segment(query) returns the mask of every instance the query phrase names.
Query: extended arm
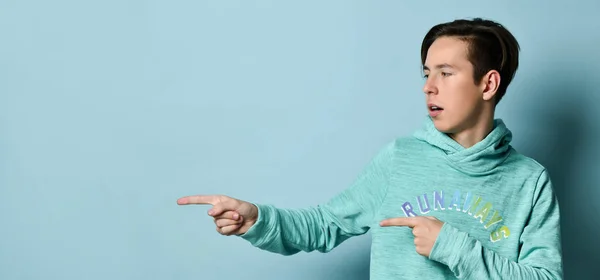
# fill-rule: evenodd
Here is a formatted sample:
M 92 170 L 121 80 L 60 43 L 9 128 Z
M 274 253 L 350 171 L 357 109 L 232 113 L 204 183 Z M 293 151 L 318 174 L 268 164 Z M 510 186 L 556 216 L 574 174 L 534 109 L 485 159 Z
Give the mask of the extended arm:
M 369 164 L 350 187 L 324 204 L 316 207 L 295 210 L 278 208 L 271 205 L 262 205 L 256 204 L 259 210 L 259 217 L 257 221 L 242 237 L 253 245 L 264 250 L 285 255 L 290 255 L 303 251 L 308 252 L 316 250 L 323 252 L 329 252 L 350 237 L 366 233 L 372 224 L 378 224 L 374 219 L 387 191 L 388 186 L 389 172 L 394 153 L 392 142 L 384 148 Z

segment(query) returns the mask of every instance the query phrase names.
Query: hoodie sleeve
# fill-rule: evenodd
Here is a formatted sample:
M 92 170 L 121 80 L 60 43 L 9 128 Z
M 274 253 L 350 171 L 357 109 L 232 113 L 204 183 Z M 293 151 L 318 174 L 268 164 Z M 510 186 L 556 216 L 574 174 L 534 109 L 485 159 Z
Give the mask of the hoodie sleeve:
M 260 249 L 284 255 L 292 255 L 301 251 L 310 252 L 316 250 L 322 252 L 329 252 L 346 240 L 351 237 L 364 234 L 370 229 L 371 225 L 376 224 L 375 217 L 387 192 L 390 167 L 393 155 L 393 145 L 389 144 L 378 153 L 361 173 L 351 186 L 322 205 L 303 209 L 282 209 L 271 205 L 255 204 L 259 210 L 259 216 L 257 222 L 241 237 Z
M 543 171 L 538 180 L 535 192 L 536 194 L 530 218 L 520 237 L 521 250 L 516 261 L 505 258 L 486 248 L 478 241 L 448 224 L 444 224 L 430 255 L 430 259 L 446 264 L 458 278 L 469 279 L 563 279 L 562 253 L 560 231 L 559 205 L 550 180 L 546 171 Z

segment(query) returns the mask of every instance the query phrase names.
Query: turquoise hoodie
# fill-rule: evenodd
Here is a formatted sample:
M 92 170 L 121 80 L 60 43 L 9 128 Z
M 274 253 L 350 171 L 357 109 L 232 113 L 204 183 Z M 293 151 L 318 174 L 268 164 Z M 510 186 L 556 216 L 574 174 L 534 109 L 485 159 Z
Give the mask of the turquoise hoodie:
M 370 232 L 372 236 L 370 280 L 415 279 L 563 279 L 559 217 L 559 206 L 547 170 L 534 160 L 519 153 L 510 145 L 512 135 L 501 119 L 495 120 L 493 131 L 483 140 L 472 147 L 466 149 L 435 128 L 431 119 L 427 118 L 423 127 L 410 136 L 397 139 L 384 147 L 374 158 L 351 186 L 324 204 L 304 209 L 286 209 L 268 205 L 257 204 L 259 215 L 257 222 L 242 237 L 258 248 L 283 255 L 314 251 L 329 252 L 348 238 Z M 445 222 L 428 258 L 420 255 L 416 252 L 411 229 L 406 227 L 380 227 L 379 222 L 389 217 L 432 216 Z

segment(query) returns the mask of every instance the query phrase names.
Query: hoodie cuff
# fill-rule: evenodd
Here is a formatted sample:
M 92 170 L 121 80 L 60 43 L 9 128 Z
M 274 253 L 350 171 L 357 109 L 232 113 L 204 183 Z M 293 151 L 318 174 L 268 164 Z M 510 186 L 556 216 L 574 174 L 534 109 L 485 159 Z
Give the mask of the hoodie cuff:
M 439 262 L 448 266 L 453 267 L 457 263 L 461 253 L 460 249 L 462 245 L 467 237 L 465 233 L 461 232 L 447 223 L 444 223 L 430 253 L 429 259 Z
M 273 219 L 275 216 L 275 209 L 271 206 L 268 205 L 254 204 L 258 210 L 258 216 L 257 220 L 252 227 L 249 228 L 247 232 L 238 236 L 249 242 L 254 246 L 259 247 L 263 245 L 268 242 L 269 231 L 273 229 Z

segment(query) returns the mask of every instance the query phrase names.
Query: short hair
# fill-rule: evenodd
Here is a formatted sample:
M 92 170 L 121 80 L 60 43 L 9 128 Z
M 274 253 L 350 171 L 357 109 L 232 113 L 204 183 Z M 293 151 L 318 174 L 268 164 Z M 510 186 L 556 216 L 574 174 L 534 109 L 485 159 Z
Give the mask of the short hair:
M 441 37 L 455 37 L 468 43 L 468 59 L 473 66 L 473 78 L 476 83 L 480 81 L 486 73 L 493 69 L 500 73 L 501 81 L 496 96 L 496 105 L 504 95 L 516 72 L 519 62 L 519 54 L 520 46 L 516 39 L 505 27 L 498 23 L 493 21 L 480 18 L 475 18 L 471 20 L 465 19 L 459 19 L 449 22 L 439 24 L 432 27 L 425 36 L 422 42 L 421 51 L 421 61 L 424 66 L 428 50 L 435 40 Z

